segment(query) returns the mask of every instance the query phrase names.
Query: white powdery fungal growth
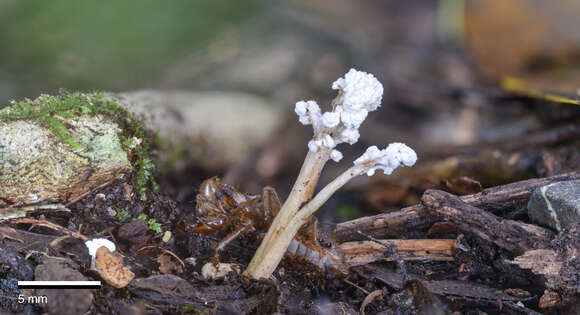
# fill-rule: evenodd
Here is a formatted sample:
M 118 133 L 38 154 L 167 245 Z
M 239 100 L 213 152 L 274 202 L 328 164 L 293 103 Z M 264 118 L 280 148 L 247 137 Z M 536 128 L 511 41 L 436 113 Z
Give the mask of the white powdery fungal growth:
M 368 112 L 376 110 L 381 104 L 383 92 L 383 86 L 373 75 L 365 72 L 350 69 L 350 71 L 333 83 L 332 88 L 340 91 L 332 111 L 322 113 L 318 104 L 314 100 L 296 102 L 295 111 L 303 125 L 313 125 L 314 133 L 313 139 L 308 142 L 309 151 L 316 152 L 322 147 L 332 149 L 330 156 L 336 163 L 342 159 L 342 153 L 334 148 L 339 144 L 344 143 L 353 144 L 357 142 L 360 136 L 358 129 L 367 116 Z
M 96 253 L 99 248 L 103 246 L 107 248 L 112 252 L 113 252 L 117 249 L 116 248 L 115 244 L 107 239 L 101 238 L 96 238 L 98 239 L 93 239 L 85 242 L 85 244 L 88 249 L 89 253 L 93 259 L 94 260 L 96 256 Z
M 353 162 L 356 165 L 368 165 L 367 175 L 372 177 L 377 169 L 383 170 L 384 174 L 389 175 L 397 168 L 402 165 L 407 166 L 413 166 L 417 160 L 417 155 L 414 150 L 403 143 L 390 143 L 385 150 L 379 150 L 376 146 L 372 146 L 367 149 L 365 153 Z
M 332 85 L 332 89 L 338 90 L 342 90 L 343 94 L 343 100 L 342 105 L 347 112 L 358 112 L 362 110 L 373 111 L 377 109 L 381 104 L 383 92 L 383 86 L 373 75 L 365 72 L 358 71 L 354 69 L 350 69 L 350 71 L 342 78 L 337 79 Z

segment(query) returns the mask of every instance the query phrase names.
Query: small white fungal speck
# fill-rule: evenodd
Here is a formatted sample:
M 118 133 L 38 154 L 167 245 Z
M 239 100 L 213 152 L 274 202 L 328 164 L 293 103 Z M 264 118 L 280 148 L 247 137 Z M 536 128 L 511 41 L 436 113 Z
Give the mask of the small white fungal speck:
M 88 249 L 89 253 L 93 259 L 94 261 L 96 254 L 97 250 L 101 247 L 104 246 L 110 250 L 111 252 L 115 252 L 116 248 L 115 244 L 107 239 L 101 238 L 96 238 L 98 239 L 93 239 L 85 242 L 85 244 Z
M 312 140 L 311 139 L 308 143 L 308 147 L 310 151 L 315 152 L 317 152 L 319 147 L 316 143 L 316 141 Z
M 340 114 L 336 112 L 325 112 L 322 116 L 322 117 L 321 121 L 323 126 L 327 128 L 333 128 L 337 126 L 340 122 Z
M 329 148 L 334 148 L 335 146 L 335 142 L 333 138 L 329 135 L 327 134 L 323 137 L 322 141 L 322 145 Z
M 351 144 L 351 145 L 357 142 L 360 136 L 358 129 L 346 129 L 341 133 L 340 138 L 341 142 L 345 142 Z
M 345 126 L 349 128 L 358 129 L 362 123 L 366 118 L 368 114 L 367 110 L 363 109 L 356 111 L 342 111 L 341 116 L 341 120 L 344 124 Z
M 295 104 L 295 113 L 299 116 L 299 120 L 303 125 L 314 124 L 318 123 L 320 119 L 321 113 L 320 108 L 316 102 L 312 100 L 307 101 L 300 101 Z
M 338 162 L 343 158 L 343 154 L 340 151 L 336 150 L 332 150 L 330 156 L 333 161 Z

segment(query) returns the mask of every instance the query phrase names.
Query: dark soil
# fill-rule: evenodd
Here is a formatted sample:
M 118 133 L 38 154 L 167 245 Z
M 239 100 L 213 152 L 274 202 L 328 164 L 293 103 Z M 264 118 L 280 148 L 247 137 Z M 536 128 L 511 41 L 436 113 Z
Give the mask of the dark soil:
M 89 195 L 82 200 L 70 206 L 71 212 L 39 213 L 33 217 L 44 219 L 89 237 L 104 237 L 114 240 L 127 265 L 135 274 L 135 279 L 127 288 L 117 289 L 105 284 L 98 290 L 75 291 L 45 290 L 34 294 L 43 294 L 54 301 L 47 304 L 21 304 L 13 298 L 0 298 L 0 309 L 14 313 L 39 314 L 48 310 L 52 313 L 71 313 L 92 294 L 89 314 L 179 314 L 183 313 L 256 314 L 279 312 L 291 314 L 356 314 L 370 292 L 381 291 L 382 297 L 365 304 L 365 313 L 399 314 L 474 313 L 503 313 L 522 314 L 533 309 L 546 288 L 543 277 L 505 262 L 514 258 L 514 254 L 503 249 L 470 233 L 461 234 L 457 229 L 422 230 L 410 231 L 398 238 L 456 238 L 460 248 L 453 262 L 384 262 L 353 268 L 347 278 L 330 276 L 303 261 L 286 258 L 275 272 L 275 281 L 255 281 L 233 274 L 225 280 L 207 282 L 200 275 L 200 269 L 213 255 L 213 248 L 228 230 L 211 236 L 191 232 L 197 221 L 193 211 L 194 183 L 189 196 L 174 198 L 169 194 L 179 191 L 165 181 L 167 193 L 149 193 L 147 202 L 139 201 L 128 182 L 117 181 Z M 22 293 L 15 284 L 17 280 L 34 280 L 35 271 L 53 265 L 54 272 L 76 273 L 81 278 L 99 281 L 99 276 L 90 269 L 90 258 L 83 243 L 74 237 L 55 242 L 62 233 L 45 227 L 28 224 L 7 224 L 28 239 L 22 243 L 5 236 L 0 247 L 0 294 L 4 297 L 12 297 Z M 437 286 L 447 280 L 459 280 L 499 289 L 502 296 L 470 297 L 468 293 L 457 296 L 436 293 Z M 221 261 L 247 265 L 260 241 L 260 233 L 253 233 L 230 245 L 221 256 Z M 152 231 L 144 221 L 136 219 L 141 213 L 161 224 L 162 233 Z M 200 178 L 174 178 L 173 182 L 199 182 Z M 121 220 L 117 214 L 124 209 L 130 213 L 131 219 Z M 167 230 L 173 235 L 168 243 L 163 242 L 162 237 Z M 523 301 L 531 308 L 517 308 L 516 301 Z M 167 250 L 176 255 L 184 264 L 166 254 Z M 60 257 L 64 260 L 55 264 Z

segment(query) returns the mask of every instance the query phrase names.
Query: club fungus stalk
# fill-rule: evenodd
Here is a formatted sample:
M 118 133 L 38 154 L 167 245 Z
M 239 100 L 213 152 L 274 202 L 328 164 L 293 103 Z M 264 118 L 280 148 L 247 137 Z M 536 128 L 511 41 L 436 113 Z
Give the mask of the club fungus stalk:
M 374 111 L 380 106 L 383 93 L 383 85 L 371 74 L 351 69 L 346 75 L 333 83 L 332 88 L 340 92 L 332 103 L 332 111 L 323 113 L 315 100 L 296 102 L 295 111 L 303 125 L 312 125 L 314 132 L 313 139 L 308 142 L 308 152 L 296 181 L 288 197 L 277 215 L 245 272 L 246 275 L 254 279 L 269 278 L 283 257 L 290 243 L 302 225 L 339 189 L 355 177 L 364 174 L 372 176 L 378 168 L 388 175 L 401 165 L 412 166 L 416 161 L 417 157 L 415 152 L 403 143 L 392 143 L 383 151 L 374 146 L 369 147 L 363 155 L 354 161 L 354 165 L 325 186 L 322 190 L 312 197 L 323 168 L 328 160 L 339 162 L 343 157 L 341 152 L 334 148 L 340 143 L 355 144 L 360 136 L 358 129 L 370 111 Z

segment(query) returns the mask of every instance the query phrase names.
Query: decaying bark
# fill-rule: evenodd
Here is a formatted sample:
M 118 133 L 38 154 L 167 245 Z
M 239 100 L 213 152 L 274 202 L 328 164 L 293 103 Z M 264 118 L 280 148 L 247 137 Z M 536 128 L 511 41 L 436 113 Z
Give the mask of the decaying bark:
M 464 297 L 475 299 L 483 299 L 493 301 L 517 301 L 519 298 L 511 296 L 500 290 L 480 284 L 466 281 L 446 280 L 426 280 L 419 276 L 414 274 L 407 274 L 407 279 L 400 273 L 387 268 L 375 265 L 360 267 L 353 269 L 356 273 L 369 280 L 377 280 L 382 282 L 397 290 L 403 289 L 406 280 L 412 280 L 410 279 L 420 280 L 430 292 L 440 295 Z
M 417 261 L 453 261 L 454 257 L 455 247 L 453 239 L 413 239 L 403 240 L 393 239 L 391 240 L 365 241 L 358 241 L 342 243 L 338 247 L 338 251 L 342 253 L 345 264 L 350 267 L 363 265 L 380 260 L 393 261 L 399 257 L 404 260 Z M 390 245 L 398 252 L 394 253 L 389 250 Z M 384 243 L 383 245 L 376 242 Z
M 564 233 L 560 233 L 552 242 L 550 248 L 534 250 L 530 250 L 515 258 L 511 261 L 505 261 L 508 263 L 513 264 L 525 269 L 529 269 L 535 274 L 544 276 L 546 280 L 546 287 L 563 293 L 563 304 L 574 304 L 580 302 L 580 271 L 580 230 L 580 224 L 576 224 Z
M 423 195 L 422 200 L 423 204 L 431 211 L 451 221 L 457 225 L 459 229 L 467 232 L 471 232 L 486 240 L 493 242 L 498 246 L 518 254 L 522 254 L 528 250 L 537 249 L 548 248 L 554 235 L 551 231 L 538 226 L 517 221 L 503 219 L 481 209 L 468 204 L 463 201 L 459 198 L 446 192 L 438 190 L 427 190 Z
M 429 213 L 424 205 L 421 204 L 404 208 L 398 211 L 360 218 L 338 224 L 335 230 L 336 238 L 340 241 L 362 240 L 364 237 L 356 232 L 359 231 L 377 238 L 395 237 L 406 232 L 415 230 L 426 227 L 439 220 L 437 217 Z M 498 212 L 525 204 L 530 196 L 534 189 L 555 182 L 580 179 L 580 171 L 558 175 L 550 177 L 531 179 L 494 187 L 488 188 L 477 194 L 463 196 L 459 197 L 462 202 L 481 209 L 493 212 Z

